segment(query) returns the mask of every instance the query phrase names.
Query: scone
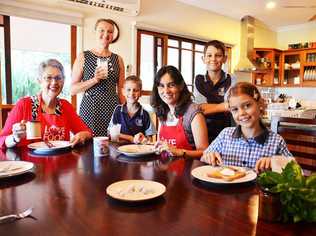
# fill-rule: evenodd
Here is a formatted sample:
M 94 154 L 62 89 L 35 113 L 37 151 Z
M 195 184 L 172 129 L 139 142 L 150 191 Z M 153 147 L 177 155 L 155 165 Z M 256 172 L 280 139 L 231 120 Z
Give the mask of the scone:
M 215 170 L 207 174 L 208 177 L 222 179 L 228 181 L 232 181 L 243 177 L 246 175 L 246 171 L 243 170 L 235 167 L 229 166 L 225 166 L 227 167 L 222 167 Z

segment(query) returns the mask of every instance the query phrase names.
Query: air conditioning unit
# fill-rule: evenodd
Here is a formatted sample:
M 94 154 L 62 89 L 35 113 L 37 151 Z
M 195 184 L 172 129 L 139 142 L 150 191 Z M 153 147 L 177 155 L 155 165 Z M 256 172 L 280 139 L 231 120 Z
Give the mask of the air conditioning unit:
M 72 5 L 72 6 L 80 8 L 84 6 L 84 7 L 88 7 L 96 9 L 112 11 L 113 12 L 120 13 L 129 16 L 136 16 L 139 14 L 140 8 L 140 0 L 119 0 L 115 1 L 115 0 L 110 1 L 106 0 L 60 0 L 62 4 Z

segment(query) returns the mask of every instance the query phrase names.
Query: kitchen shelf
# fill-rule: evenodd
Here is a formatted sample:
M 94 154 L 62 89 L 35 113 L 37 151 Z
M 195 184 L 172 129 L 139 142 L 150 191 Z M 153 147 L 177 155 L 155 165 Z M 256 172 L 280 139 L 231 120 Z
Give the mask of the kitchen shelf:
M 277 49 L 269 48 L 255 48 L 253 52 L 253 61 L 256 65 L 257 69 L 252 73 L 252 82 L 258 86 L 267 86 L 267 87 L 280 85 L 280 72 L 279 74 L 281 63 L 281 51 Z
M 277 49 L 271 48 L 255 48 L 253 51 L 253 60 L 256 64 L 257 70 L 252 72 L 252 82 L 258 86 L 279 87 L 277 86 L 286 87 L 316 87 L 316 49 L 294 49 L 282 51 Z M 261 67 L 264 65 L 269 68 L 262 69 Z

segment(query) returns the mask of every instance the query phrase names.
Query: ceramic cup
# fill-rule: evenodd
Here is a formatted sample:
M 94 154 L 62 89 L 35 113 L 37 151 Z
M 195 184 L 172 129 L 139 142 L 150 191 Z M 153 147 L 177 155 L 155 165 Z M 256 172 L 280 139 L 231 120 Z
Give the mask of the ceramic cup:
M 108 144 L 109 138 L 104 136 L 105 137 L 100 136 L 99 137 L 95 137 L 93 138 L 93 142 L 94 156 L 108 156 L 109 152 Z
M 35 139 L 41 139 L 41 123 L 38 121 L 28 121 L 26 124 L 26 137 L 28 140 Z

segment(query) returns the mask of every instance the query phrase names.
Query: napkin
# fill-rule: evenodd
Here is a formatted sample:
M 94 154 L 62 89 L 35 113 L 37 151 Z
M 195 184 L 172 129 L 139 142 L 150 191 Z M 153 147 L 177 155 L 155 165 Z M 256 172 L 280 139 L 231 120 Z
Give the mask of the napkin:
M 289 162 L 293 160 L 295 161 L 296 160 L 292 157 L 288 157 L 279 155 L 275 156 L 272 156 L 271 161 L 271 167 L 272 171 L 279 173 L 283 172 L 282 171 Z

